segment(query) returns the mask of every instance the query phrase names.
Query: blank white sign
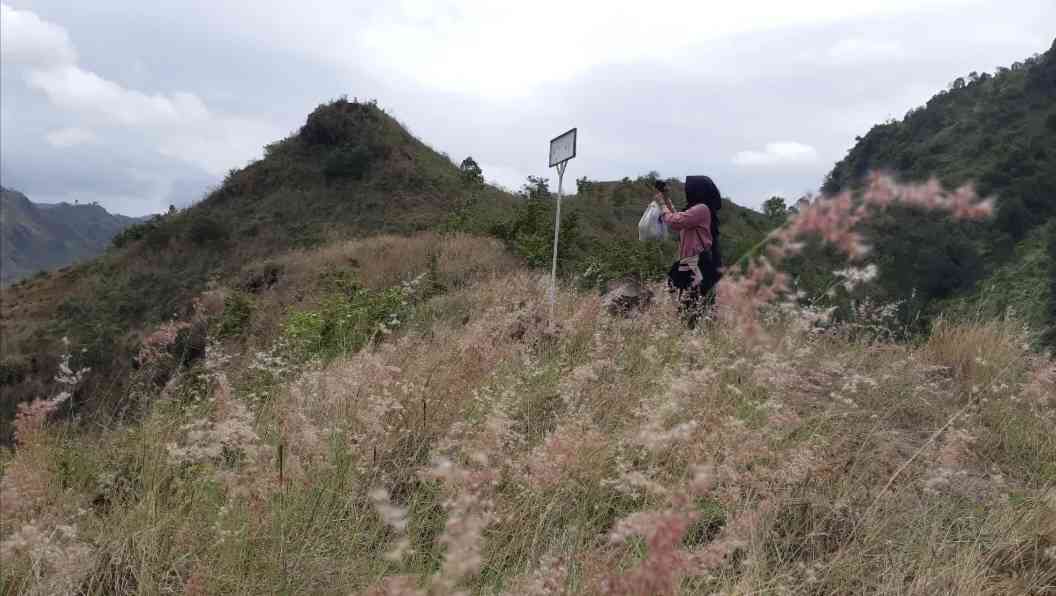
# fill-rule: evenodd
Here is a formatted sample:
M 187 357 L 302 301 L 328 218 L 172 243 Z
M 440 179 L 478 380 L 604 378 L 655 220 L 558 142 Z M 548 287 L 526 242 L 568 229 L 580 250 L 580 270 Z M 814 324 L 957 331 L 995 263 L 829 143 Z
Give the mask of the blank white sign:
M 577 129 L 573 128 L 567 132 L 553 139 L 550 144 L 549 167 L 553 167 L 563 162 L 573 158 L 576 154 L 576 137 Z

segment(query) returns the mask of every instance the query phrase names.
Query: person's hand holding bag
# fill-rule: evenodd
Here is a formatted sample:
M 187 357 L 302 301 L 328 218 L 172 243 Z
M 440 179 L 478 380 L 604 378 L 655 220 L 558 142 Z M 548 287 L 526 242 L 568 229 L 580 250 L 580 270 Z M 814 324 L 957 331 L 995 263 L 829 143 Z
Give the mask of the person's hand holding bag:
M 645 241 L 663 238 L 666 234 L 666 227 L 661 223 L 660 218 L 662 210 L 657 202 L 653 201 L 648 205 L 639 222 L 639 241 Z

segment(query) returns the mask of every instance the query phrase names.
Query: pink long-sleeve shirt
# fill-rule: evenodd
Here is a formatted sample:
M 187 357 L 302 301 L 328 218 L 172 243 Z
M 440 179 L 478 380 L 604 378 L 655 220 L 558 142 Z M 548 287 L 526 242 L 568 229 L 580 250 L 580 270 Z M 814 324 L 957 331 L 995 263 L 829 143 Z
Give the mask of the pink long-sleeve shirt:
M 680 259 L 696 255 L 705 250 L 710 249 L 712 244 L 711 225 L 711 216 L 710 211 L 706 205 L 698 204 L 683 212 L 674 212 L 666 211 L 660 216 L 662 221 L 680 233 Z

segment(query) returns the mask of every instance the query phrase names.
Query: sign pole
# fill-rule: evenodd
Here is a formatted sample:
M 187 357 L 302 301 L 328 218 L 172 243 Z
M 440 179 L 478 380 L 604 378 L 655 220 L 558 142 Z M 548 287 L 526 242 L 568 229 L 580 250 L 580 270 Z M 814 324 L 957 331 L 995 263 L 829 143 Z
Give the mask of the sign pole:
M 549 292 L 550 317 L 553 321 L 556 304 L 556 277 L 560 230 L 561 206 L 563 195 L 563 178 L 568 161 L 576 156 L 576 147 L 577 129 L 573 128 L 551 140 L 550 145 L 549 167 L 557 167 L 558 177 L 558 188 L 555 217 L 554 232 L 554 240 L 552 258 L 551 281 Z
M 557 169 L 559 178 L 556 208 L 554 234 L 554 241 L 552 259 L 551 286 L 549 295 L 551 316 L 552 319 L 556 303 L 556 272 L 559 242 L 560 223 L 561 213 L 561 206 L 563 194 L 563 177 L 567 161 L 557 164 Z

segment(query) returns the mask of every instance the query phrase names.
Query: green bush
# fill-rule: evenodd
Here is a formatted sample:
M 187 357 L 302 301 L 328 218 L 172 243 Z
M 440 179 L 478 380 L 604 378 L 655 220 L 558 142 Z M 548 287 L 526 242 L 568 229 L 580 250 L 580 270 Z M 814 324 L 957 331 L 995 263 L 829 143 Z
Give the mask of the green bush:
M 252 317 L 253 309 L 253 304 L 248 296 L 239 292 L 235 292 L 226 297 L 224 303 L 224 310 L 219 323 L 218 334 L 222 337 L 231 337 L 239 335 L 245 331 Z
M 349 102 L 345 97 L 319 106 L 308 116 L 306 123 L 300 130 L 300 138 L 310 145 L 339 145 L 356 139 L 362 136 L 363 128 L 376 120 L 377 114 L 374 113 L 375 105 L 367 103 Z
M 220 245 L 227 241 L 229 234 L 226 225 L 218 219 L 203 215 L 198 215 L 190 223 L 187 234 L 190 241 L 199 246 L 210 245 Z
M 145 240 L 150 248 L 157 249 L 162 248 L 167 245 L 171 237 L 171 231 L 169 227 L 164 225 L 163 216 L 157 215 L 147 221 L 127 227 L 112 238 L 111 243 L 115 248 L 123 248 L 133 242 Z
M 5 357 L 0 363 L 0 386 L 9 386 L 18 384 L 27 376 L 30 371 L 29 363 L 23 358 L 19 358 Z
M 147 248 L 156 252 L 162 250 L 168 246 L 172 237 L 173 231 L 171 226 L 158 224 L 148 230 L 144 238 L 144 243 Z
M 553 224 L 555 213 L 555 201 L 542 198 L 534 198 L 521 201 L 516 204 L 510 217 L 493 225 L 490 230 L 491 234 L 502 240 L 533 267 L 542 267 L 549 266 L 552 258 Z M 570 210 L 562 216 L 558 259 L 559 267 L 566 271 L 572 267 L 580 256 L 581 235 L 579 229 L 579 213 Z
M 333 151 L 325 161 L 323 171 L 327 179 L 333 179 L 348 178 L 356 180 L 362 179 L 368 173 L 372 159 L 370 150 L 364 146 L 359 144 L 342 146 Z
M 608 282 L 627 277 L 648 281 L 663 279 L 671 264 L 677 251 L 672 242 L 651 241 L 647 242 L 640 242 L 636 240 L 618 240 L 596 246 L 586 260 L 587 264 L 579 278 L 582 286 L 604 290 Z
M 373 339 L 400 325 L 400 318 L 408 309 L 407 293 L 401 288 L 390 288 L 379 291 L 356 289 L 348 293 L 334 293 L 324 300 L 318 309 L 299 311 L 290 314 L 284 326 L 284 334 L 293 348 L 306 358 L 321 358 L 328 359 L 357 351 Z
M 69 337 L 79 349 L 73 354 L 72 365 L 76 368 L 88 367 L 94 370 L 101 370 L 112 364 L 113 355 L 120 345 L 123 330 L 120 322 L 115 319 L 123 304 L 114 305 L 100 300 L 70 296 L 57 308 L 56 326 L 60 333 Z M 124 283 L 116 283 L 115 288 L 124 288 Z M 109 295 L 117 294 L 121 290 L 114 290 Z
M 141 224 L 137 224 L 127 227 L 112 238 L 111 243 L 115 248 L 123 248 L 132 242 L 142 239 L 150 228 L 151 223 L 147 222 Z

